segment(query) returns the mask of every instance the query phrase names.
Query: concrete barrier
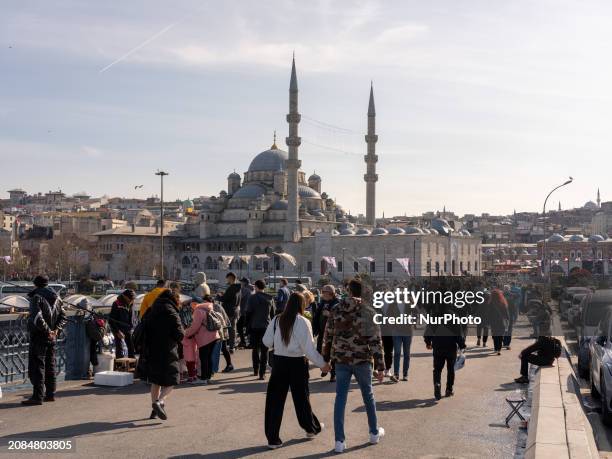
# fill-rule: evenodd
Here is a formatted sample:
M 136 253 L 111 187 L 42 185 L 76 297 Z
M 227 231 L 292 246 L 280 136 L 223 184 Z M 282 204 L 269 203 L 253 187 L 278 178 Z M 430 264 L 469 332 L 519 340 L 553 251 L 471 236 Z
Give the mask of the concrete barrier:
M 590 424 L 583 411 L 577 392 L 578 386 L 571 366 L 566 357 L 562 356 L 556 362 L 554 366 L 540 368 L 536 376 L 533 390 L 532 411 L 528 429 L 528 436 L 525 455 L 527 459 L 552 458 L 556 459 L 573 458 L 600 458 Z

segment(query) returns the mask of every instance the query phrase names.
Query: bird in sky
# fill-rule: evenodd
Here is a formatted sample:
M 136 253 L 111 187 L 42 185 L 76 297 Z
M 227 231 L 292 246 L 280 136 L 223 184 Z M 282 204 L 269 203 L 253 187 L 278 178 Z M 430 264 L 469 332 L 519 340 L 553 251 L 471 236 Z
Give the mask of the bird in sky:
M 143 185 L 138 185 L 134 186 L 134 189 L 139 189 L 143 188 Z

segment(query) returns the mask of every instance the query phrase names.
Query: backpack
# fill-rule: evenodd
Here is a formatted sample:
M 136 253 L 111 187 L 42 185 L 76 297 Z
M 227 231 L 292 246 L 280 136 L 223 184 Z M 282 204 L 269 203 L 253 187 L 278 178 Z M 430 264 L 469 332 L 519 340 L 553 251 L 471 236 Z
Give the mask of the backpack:
M 106 333 L 106 322 L 102 319 L 92 317 L 85 322 L 86 333 L 89 339 L 97 342 L 101 341 Z
M 218 313 L 213 310 L 207 311 L 206 323 L 205 325 L 207 330 L 212 332 L 222 330 L 224 323 L 222 316 Z

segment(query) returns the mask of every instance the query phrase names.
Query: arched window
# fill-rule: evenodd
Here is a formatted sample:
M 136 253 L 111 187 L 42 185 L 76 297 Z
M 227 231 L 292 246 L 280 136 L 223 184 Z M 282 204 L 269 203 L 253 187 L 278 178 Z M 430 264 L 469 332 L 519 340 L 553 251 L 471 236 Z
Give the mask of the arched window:
M 575 251 L 573 249 L 570 253 L 570 258 L 571 260 L 575 259 L 576 255 Z
M 354 272 L 359 272 L 359 264 L 356 260 L 355 262 L 354 260 L 353 267 Z
M 471 270 L 471 263 L 469 260 L 467 263 L 467 271 L 470 272 Z
M 188 256 L 184 256 L 182 259 L 182 265 L 185 266 L 189 266 L 191 262 Z
M 576 253 L 576 258 L 582 258 L 582 251 L 580 250 L 579 249 Z
M 440 271 L 440 264 L 439 262 L 435 262 L 435 269 L 436 273 L 439 273 Z
M 214 269 L 213 261 L 211 257 L 209 256 L 208 256 L 205 261 L 205 269 L 210 270 Z

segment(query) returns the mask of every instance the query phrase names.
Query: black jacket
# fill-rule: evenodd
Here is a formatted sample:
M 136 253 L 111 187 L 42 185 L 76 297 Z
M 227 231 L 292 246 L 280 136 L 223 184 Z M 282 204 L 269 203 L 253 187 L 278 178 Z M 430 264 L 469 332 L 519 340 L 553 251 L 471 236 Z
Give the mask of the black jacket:
M 125 304 L 121 294 L 112 305 L 109 317 L 109 324 L 112 332 L 116 334 L 119 330 L 125 334 L 129 334 L 132 330 L 132 307 Z
M 439 351 L 456 351 L 458 348 L 463 350 L 466 346 L 464 336 L 460 325 L 450 324 L 441 324 L 439 325 L 429 324 L 424 333 L 424 340 L 426 344 L 432 346 L 434 352 Z
M 316 306 L 313 312 L 313 316 L 312 325 L 313 336 L 323 335 L 329 314 L 331 311 L 339 302 L 338 298 L 334 297 L 333 299 L 329 301 L 321 300 Z
M 238 295 L 241 289 L 241 285 L 239 283 L 235 283 L 228 286 L 221 298 L 221 303 L 227 314 L 231 318 L 236 317 L 238 306 L 239 308 L 238 299 Z
M 65 313 L 59 301 L 56 293 L 47 286 L 42 288 L 37 288 L 28 294 L 30 302 L 28 321 L 28 328 L 32 340 L 45 341 L 49 342 L 49 332 L 62 330 L 67 320 Z
M 521 353 L 523 356 L 537 352 L 538 356 L 549 360 L 549 365 L 553 363 L 556 357 L 555 354 L 555 343 L 551 337 L 547 336 L 540 336 L 533 344 L 525 348 Z
M 178 347 L 183 339 L 184 333 L 179 314 L 177 301 L 169 290 L 165 290 L 158 297 L 142 319 L 146 321 L 146 338 L 145 375 L 150 382 L 163 386 L 172 386 L 179 383 L 180 369 Z
M 271 318 L 274 316 L 273 297 L 263 292 L 256 292 L 250 296 L 247 302 L 246 315 L 246 320 L 247 328 L 251 330 L 265 330 L 270 322 Z

